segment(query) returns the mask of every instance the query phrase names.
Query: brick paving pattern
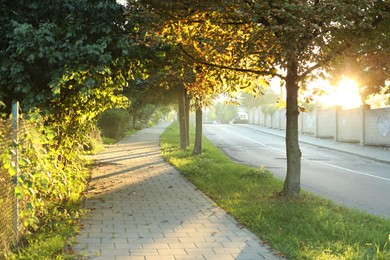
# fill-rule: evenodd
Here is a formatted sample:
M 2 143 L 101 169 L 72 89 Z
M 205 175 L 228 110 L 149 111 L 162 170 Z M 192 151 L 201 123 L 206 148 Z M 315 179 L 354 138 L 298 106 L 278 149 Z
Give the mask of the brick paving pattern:
M 281 259 L 276 256 L 249 231 L 241 227 L 227 213 L 217 206 L 182 176 L 160 156 L 159 137 L 166 125 L 159 125 L 141 131 L 124 139 L 116 145 L 110 146 L 104 151 L 94 157 L 98 166 L 93 171 L 89 189 L 84 206 L 92 212 L 82 219 L 82 229 L 76 238 L 76 242 L 73 248 L 80 259 L 149 260 L 157 259 L 161 260 L 214 259 L 219 260 L 240 259 L 244 260 L 273 259 Z

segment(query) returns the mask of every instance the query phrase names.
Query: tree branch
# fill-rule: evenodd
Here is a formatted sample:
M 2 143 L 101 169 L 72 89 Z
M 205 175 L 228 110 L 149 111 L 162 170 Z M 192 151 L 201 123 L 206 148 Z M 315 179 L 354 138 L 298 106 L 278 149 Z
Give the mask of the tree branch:
M 197 59 L 184 49 L 182 45 L 180 44 L 179 43 L 179 47 L 184 54 L 196 63 L 204 65 L 211 67 L 222 69 L 225 69 L 234 71 L 247 73 L 251 73 L 263 76 L 267 76 L 278 77 L 284 80 L 285 78 L 283 75 L 269 71 L 270 70 L 261 70 L 242 68 L 232 67 L 219 64 L 202 61 Z
M 348 48 L 348 46 L 346 45 L 344 46 L 338 50 L 333 52 L 325 57 L 322 61 L 308 68 L 305 72 L 298 76 L 298 79 L 299 81 L 306 77 L 307 75 L 311 73 L 315 70 L 323 66 L 333 59 L 335 56 L 340 54 Z

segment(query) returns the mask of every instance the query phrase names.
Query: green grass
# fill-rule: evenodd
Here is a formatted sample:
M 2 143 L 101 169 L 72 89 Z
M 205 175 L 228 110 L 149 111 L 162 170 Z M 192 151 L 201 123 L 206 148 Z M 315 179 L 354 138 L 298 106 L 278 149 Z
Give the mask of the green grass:
M 118 140 L 112 138 L 106 137 L 101 138 L 103 139 L 103 144 L 109 145 L 114 144 L 118 142 Z
M 5 253 L 4 259 L 15 260 L 26 260 L 39 259 L 46 260 L 57 259 L 72 260 L 78 258 L 73 253 L 71 247 L 74 242 L 74 238 L 79 230 L 79 219 L 84 211 L 79 209 L 78 205 L 68 205 L 70 214 L 66 214 L 62 217 L 57 217 L 47 224 L 43 226 L 36 232 L 26 235 L 25 239 L 19 247 L 12 251 Z
M 115 139 L 107 137 L 103 137 L 102 140 L 103 138 L 103 144 L 108 145 L 116 144 L 119 140 L 123 138 L 124 137 L 118 138 L 120 139 Z M 124 136 L 129 136 L 139 131 L 140 130 L 131 129 L 129 130 L 127 130 L 124 134 Z
M 125 136 L 128 136 L 133 134 L 139 131 L 140 130 L 133 129 L 129 129 L 131 130 L 127 130 L 125 133 Z
M 304 192 L 297 198 L 287 198 L 279 196 L 283 182 L 275 178 L 268 171 L 234 163 L 215 147 L 205 137 L 203 143 L 203 153 L 199 156 L 192 156 L 192 150 L 183 151 L 179 150 L 179 132 L 177 124 L 172 124 L 161 137 L 162 154 L 165 158 L 202 191 L 261 239 L 269 244 L 276 250 L 283 253 L 288 259 L 390 259 L 390 219 L 383 218 L 374 216 L 340 206 L 320 197 Z

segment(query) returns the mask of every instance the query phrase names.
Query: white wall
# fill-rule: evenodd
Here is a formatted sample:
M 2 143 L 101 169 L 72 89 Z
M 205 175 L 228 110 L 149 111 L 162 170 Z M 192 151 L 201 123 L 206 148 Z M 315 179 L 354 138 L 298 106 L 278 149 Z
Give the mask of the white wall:
M 353 142 L 370 145 L 390 147 L 390 108 L 378 109 L 371 109 L 364 107 L 354 109 L 344 110 L 337 108 L 323 109 L 319 107 L 315 111 L 308 113 L 300 113 L 299 119 L 299 130 L 301 133 L 314 135 L 320 138 L 331 138 L 343 142 Z M 250 110 L 249 115 L 250 123 L 277 129 L 286 129 L 286 122 L 285 109 L 277 110 L 271 115 L 265 115 L 260 107 Z

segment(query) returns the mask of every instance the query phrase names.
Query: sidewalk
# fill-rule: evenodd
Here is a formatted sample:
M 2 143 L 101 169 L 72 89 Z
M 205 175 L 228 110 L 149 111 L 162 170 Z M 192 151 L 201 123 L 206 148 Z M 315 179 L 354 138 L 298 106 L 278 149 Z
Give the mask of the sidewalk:
M 362 146 L 359 144 L 348 143 L 336 142 L 331 139 L 323 139 L 317 138 L 313 136 L 299 134 L 299 139 L 300 143 L 305 143 L 333 150 L 355 155 L 383 163 L 390 164 L 390 151 L 383 149 L 374 147 L 366 146 Z M 285 137 L 285 130 L 273 129 L 258 125 L 244 124 L 239 126 L 241 126 L 253 129 L 259 131 L 278 136 Z
M 240 259 L 244 260 L 275 259 L 282 259 L 273 254 L 267 245 L 262 244 L 256 237 L 247 230 L 241 227 L 224 211 L 215 205 L 212 201 L 199 191 L 160 156 L 159 137 L 167 125 L 159 125 L 152 128 L 146 129 L 124 139 L 116 145 L 110 146 L 104 151 L 94 157 L 98 165 L 93 171 L 89 189 L 84 206 L 92 212 L 82 220 L 82 228 L 76 239 L 73 249 L 80 259 L 110 259 L 119 260 L 124 259 L 145 260 L 154 259 L 163 260 L 212 259 L 219 260 Z

